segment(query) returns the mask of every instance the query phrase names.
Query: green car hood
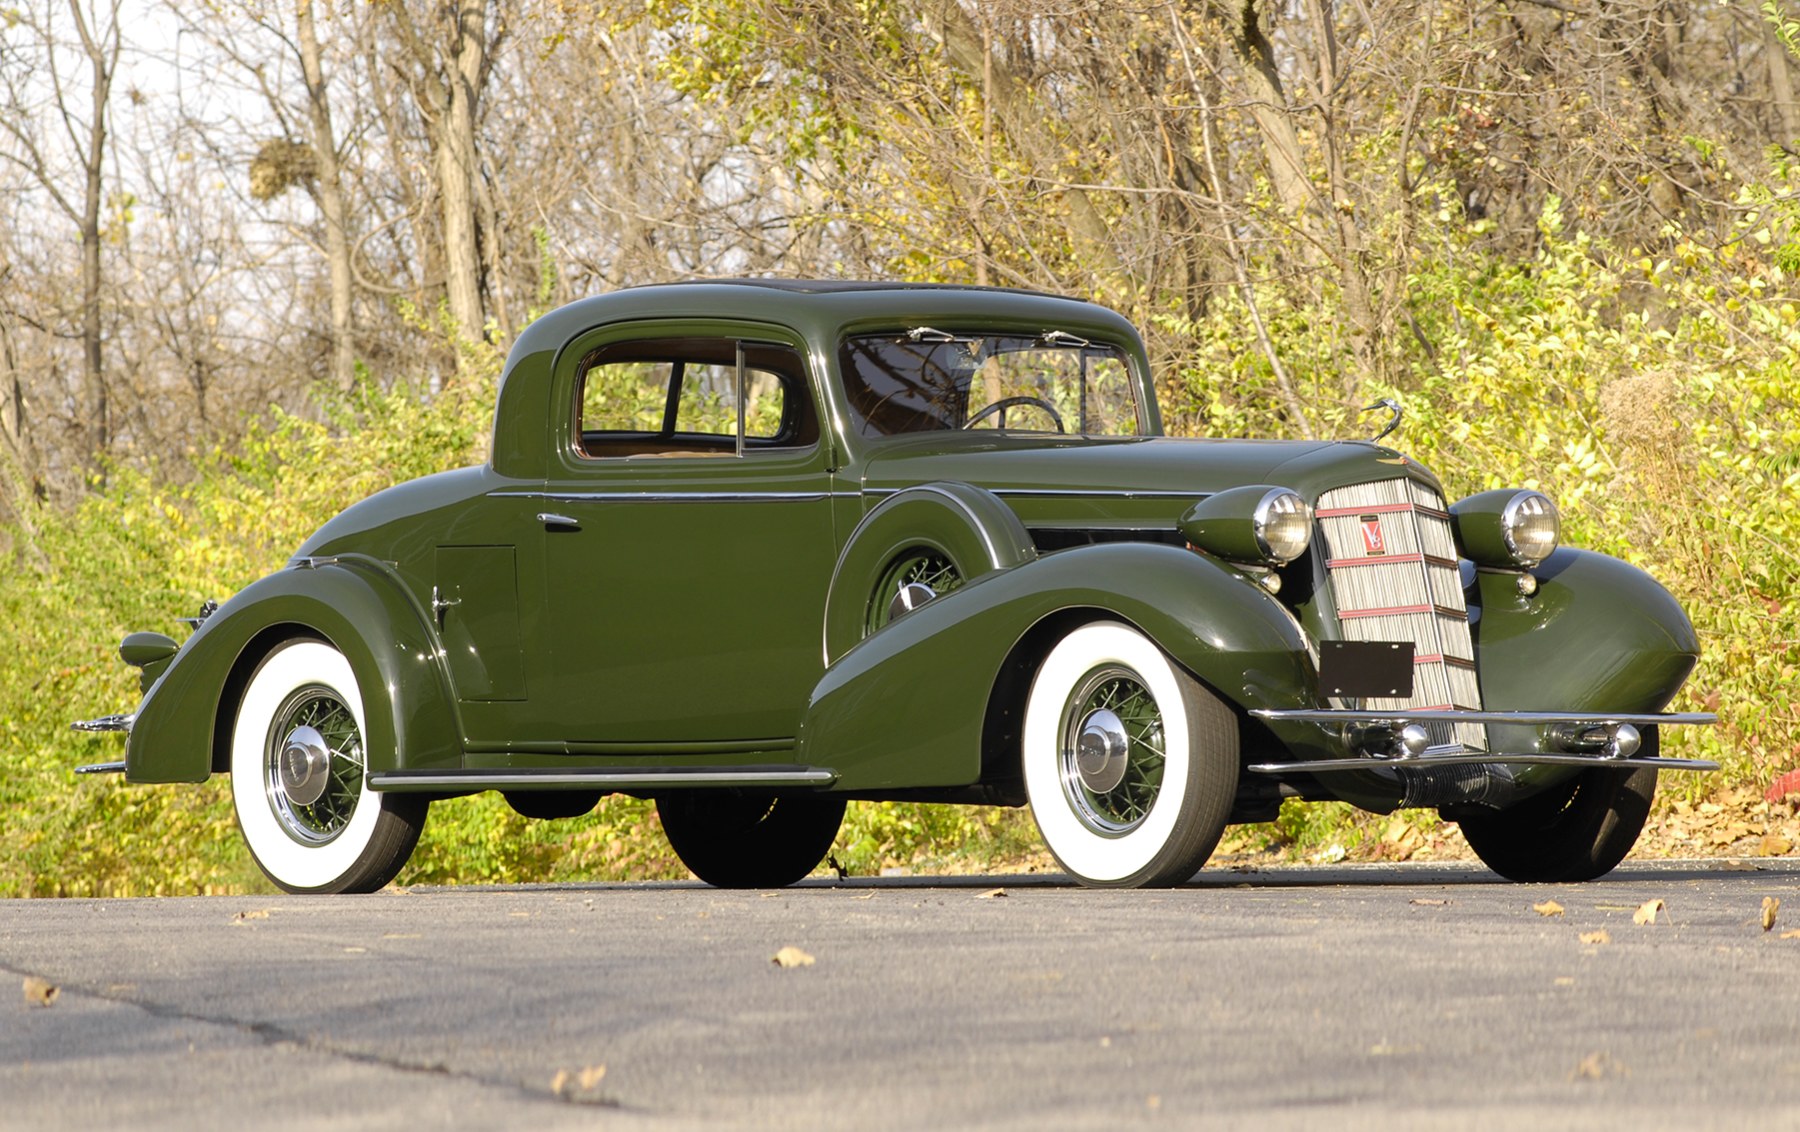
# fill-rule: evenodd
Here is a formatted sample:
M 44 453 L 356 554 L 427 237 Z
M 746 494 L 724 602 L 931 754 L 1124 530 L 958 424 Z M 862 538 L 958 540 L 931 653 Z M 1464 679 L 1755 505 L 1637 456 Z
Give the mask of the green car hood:
M 1442 491 L 1434 475 L 1399 452 L 1365 441 L 1296 441 L 1210 440 L 1162 437 L 1109 439 L 1001 436 L 993 439 L 935 435 L 887 440 L 873 449 L 864 465 L 863 489 L 878 494 L 927 481 L 961 481 L 995 491 L 1029 521 L 1067 519 L 1075 521 L 1165 519 L 1170 521 L 1195 500 L 1235 486 L 1261 484 L 1289 487 L 1315 503 L 1322 492 L 1347 485 L 1405 476 Z

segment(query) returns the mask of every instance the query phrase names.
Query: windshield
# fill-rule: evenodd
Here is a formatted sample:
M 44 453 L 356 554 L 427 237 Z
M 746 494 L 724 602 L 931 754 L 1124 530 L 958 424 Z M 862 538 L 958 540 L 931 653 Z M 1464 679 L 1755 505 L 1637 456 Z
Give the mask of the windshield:
M 919 327 L 903 332 L 849 337 L 841 349 L 841 368 L 855 425 L 863 436 L 871 438 L 918 432 L 981 429 L 1115 436 L 1137 435 L 1141 429 L 1136 387 L 1124 352 L 1057 330 L 1041 335 L 954 333 Z

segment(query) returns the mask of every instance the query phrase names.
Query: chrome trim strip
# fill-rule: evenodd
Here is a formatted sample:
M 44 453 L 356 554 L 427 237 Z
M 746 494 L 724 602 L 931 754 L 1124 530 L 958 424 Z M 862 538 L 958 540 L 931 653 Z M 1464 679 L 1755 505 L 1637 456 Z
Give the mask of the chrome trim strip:
M 75 768 L 75 774 L 82 775 L 124 773 L 127 765 L 125 761 L 81 765 Z
M 1210 492 L 1170 490 L 1113 490 L 1006 488 L 983 488 L 998 496 L 1007 497 L 1139 499 L 1176 499 L 1197 502 L 1210 497 Z M 864 488 L 860 494 L 870 496 L 889 496 L 911 488 Z
M 108 732 L 129 732 L 135 722 L 136 712 L 106 715 L 92 720 L 75 721 L 71 723 L 71 730 L 91 733 Z
M 476 788 L 485 789 L 580 787 L 601 787 L 615 790 L 666 787 L 765 786 L 823 786 L 835 782 L 839 776 L 834 770 L 808 767 L 789 770 L 714 768 L 597 768 L 562 770 L 555 769 L 502 771 L 474 770 L 434 772 L 385 771 L 369 773 L 368 782 L 372 789 L 423 788 Z
M 1613 767 L 1654 767 L 1671 770 L 1712 771 L 1720 769 L 1720 764 L 1712 761 L 1656 757 L 1607 758 L 1600 754 L 1544 753 L 1499 754 L 1469 750 L 1461 755 L 1425 755 L 1417 757 L 1375 757 L 1253 764 L 1245 768 L 1256 773 L 1270 774 L 1363 771 L 1385 768 L 1402 769 L 1423 769 L 1440 766 L 1483 764 L 1553 765 Z
M 685 492 L 635 492 L 523 491 L 490 493 L 492 497 L 539 499 L 556 502 L 636 503 L 655 502 L 760 502 L 815 501 L 831 498 L 859 498 L 860 492 L 809 491 L 799 492 L 729 492 L 707 491 Z
M 1391 724 L 1397 727 L 1410 723 L 1430 722 L 1540 725 L 1564 723 L 1598 726 L 1626 724 L 1641 725 L 1682 724 L 1705 725 L 1717 723 L 1717 715 L 1710 713 L 1611 713 L 1520 711 L 1418 710 L 1400 708 L 1359 710 L 1339 709 L 1252 709 L 1249 714 L 1260 719 L 1281 722 L 1298 722 L 1356 724 Z

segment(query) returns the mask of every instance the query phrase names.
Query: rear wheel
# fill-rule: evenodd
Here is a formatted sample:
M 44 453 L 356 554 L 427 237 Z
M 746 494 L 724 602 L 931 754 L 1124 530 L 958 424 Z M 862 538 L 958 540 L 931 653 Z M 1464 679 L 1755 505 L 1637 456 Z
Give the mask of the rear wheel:
M 1028 697 L 1023 732 L 1023 769 L 1028 799 L 1045 843 L 1064 869 L 1086 885 L 1127 887 L 1175 885 L 1190 879 L 1210 856 L 1228 820 L 1235 793 L 1239 763 L 1236 718 L 1219 699 L 1171 661 L 1154 642 L 1126 624 L 1099 621 L 1074 630 L 1053 648 L 1040 668 Z
M 1507 879 L 1522 882 L 1573 882 L 1595 879 L 1617 867 L 1635 844 L 1645 824 L 1655 792 L 1658 772 L 1655 767 L 1600 767 L 1581 771 L 1564 782 L 1502 811 L 1458 810 L 1445 815 L 1457 820 L 1470 847 L 1489 868 Z M 1658 747 L 1654 728 L 1645 728 L 1640 755 L 1655 756 Z
M 239 705 L 231 749 L 232 792 L 239 825 L 256 862 L 277 886 L 294 893 L 372 892 L 385 886 L 408 860 L 425 823 L 428 802 L 415 796 L 377 793 L 368 788 L 363 701 L 349 662 L 335 647 L 314 639 L 286 642 L 267 656 L 253 675 Z
M 768 797 L 684 790 L 657 798 L 657 810 L 666 835 L 677 856 L 701 881 L 723 888 L 764 888 L 788 886 L 809 874 L 829 852 L 842 823 L 846 801 L 829 795 Z

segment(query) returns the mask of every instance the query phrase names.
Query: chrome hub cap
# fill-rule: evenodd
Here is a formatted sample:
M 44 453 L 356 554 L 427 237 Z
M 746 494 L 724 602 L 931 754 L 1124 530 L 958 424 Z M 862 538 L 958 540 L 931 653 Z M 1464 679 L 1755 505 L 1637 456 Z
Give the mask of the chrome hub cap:
M 330 753 L 320 732 L 313 727 L 303 725 L 290 732 L 282 748 L 279 758 L 279 771 L 282 787 L 289 801 L 301 806 L 311 806 L 322 796 L 329 779 Z
M 936 592 L 931 586 L 918 582 L 913 582 L 900 585 L 888 609 L 888 618 L 890 622 L 903 614 L 911 611 L 928 602 L 937 596 Z
M 1104 794 L 1114 789 L 1123 779 L 1126 773 L 1129 738 L 1118 715 L 1109 709 L 1100 708 L 1091 712 L 1083 723 L 1076 744 L 1076 760 L 1078 772 L 1085 787 L 1096 794 Z

